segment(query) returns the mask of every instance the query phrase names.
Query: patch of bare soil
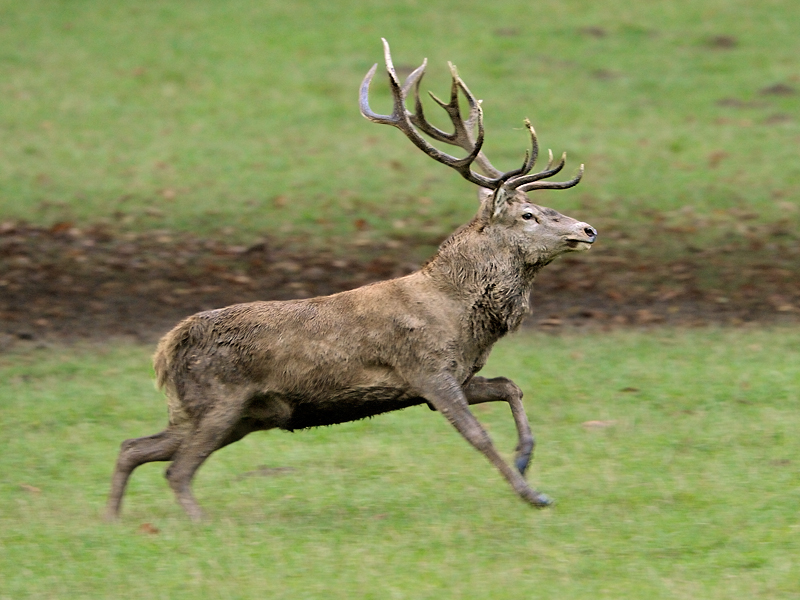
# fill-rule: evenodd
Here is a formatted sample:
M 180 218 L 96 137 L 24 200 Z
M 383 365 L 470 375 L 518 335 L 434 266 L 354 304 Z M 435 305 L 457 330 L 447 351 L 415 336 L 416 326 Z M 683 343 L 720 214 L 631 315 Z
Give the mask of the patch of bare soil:
M 67 222 L 45 228 L 12 222 L 0 224 L 0 350 L 10 348 L 21 341 L 40 342 L 127 336 L 151 343 L 182 318 L 198 311 L 252 300 L 276 300 L 329 294 L 412 272 L 420 265 L 407 263 L 408 252 L 396 242 L 356 248 L 353 253 L 290 249 L 266 240 L 247 247 L 230 245 L 221 240 L 165 231 L 121 232 L 105 226 L 79 228 Z M 743 238 L 742 243 L 712 250 L 689 249 L 671 260 L 617 243 L 597 247 L 587 254 L 569 255 L 547 267 L 540 273 L 533 295 L 533 311 L 527 325 L 554 331 L 572 327 L 608 327 L 668 324 L 695 326 L 713 323 L 726 324 L 800 322 L 800 267 L 795 240 L 778 231 L 775 244 L 759 234 L 758 248 Z

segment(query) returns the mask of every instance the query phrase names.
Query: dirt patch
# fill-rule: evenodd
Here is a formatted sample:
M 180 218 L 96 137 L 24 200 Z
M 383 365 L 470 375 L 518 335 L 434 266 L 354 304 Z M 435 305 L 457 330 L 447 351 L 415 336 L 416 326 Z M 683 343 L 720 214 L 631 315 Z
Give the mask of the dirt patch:
M 105 226 L 79 228 L 65 222 L 46 228 L 17 223 L 0 224 L 0 349 L 12 347 L 21 340 L 38 341 L 129 336 L 151 343 L 183 317 L 198 311 L 253 300 L 278 300 L 329 294 L 412 272 L 420 265 L 407 262 L 407 248 L 396 242 L 353 248 L 353 252 L 295 249 L 266 240 L 247 246 L 228 245 L 222 240 L 164 231 L 124 232 Z M 777 240 L 773 245 L 760 234 L 758 249 L 746 242 L 709 250 L 689 249 L 670 259 L 625 248 L 624 244 L 610 243 L 587 254 L 565 256 L 540 273 L 533 295 L 533 311 L 527 325 L 552 330 L 568 327 L 609 327 L 662 324 L 686 325 L 800 322 L 800 271 L 795 238 L 786 240 L 785 232 L 774 231 Z

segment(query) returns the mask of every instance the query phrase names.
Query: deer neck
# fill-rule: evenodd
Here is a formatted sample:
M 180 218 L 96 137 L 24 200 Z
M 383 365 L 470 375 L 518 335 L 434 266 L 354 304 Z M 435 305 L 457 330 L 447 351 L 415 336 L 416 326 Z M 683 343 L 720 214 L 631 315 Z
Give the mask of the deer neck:
M 542 265 L 527 265 L 516 248 L 500 245 L 475 227 L 466 226 L 442 244 L 438 252 L 424 267 L 423 271 L 440 291 L 448 295 L 459 308 L 462 332 L 480 345 L 490 346 L 505 334 L 518 328 L 529 309 L 531 288 L 536 274 Z

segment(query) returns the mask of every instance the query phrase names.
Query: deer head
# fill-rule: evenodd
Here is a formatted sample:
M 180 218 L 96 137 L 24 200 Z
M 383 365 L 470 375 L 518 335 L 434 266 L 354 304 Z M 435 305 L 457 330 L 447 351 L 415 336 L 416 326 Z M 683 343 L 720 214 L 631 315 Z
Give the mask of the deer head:
M 526 119 L 525 124 L 531 138 L 531 149 L 527 151 L 521 167 L 504 173 L 496 169 L 481 150 L 484 139 L 481 101 L 476 99 L 459 76 L 455 66 L 449 63 L 452 79 L 450 100 L 446 103 L 431 93 L 432 99 L 447 112 L 453 126 L 452 134 L 440 130 L 426 120 L 419 94 L 420 83 L 425 71 L 427 59 L 401 85 L 394 68 L 388 43 L 383 39 L 385 62 L 393 99 L 392 115 L 380 115 L 371 110 L 368 100 L 369 87 L 378 65 L 372 67 L 362 82 L 360 93 L 360 107 L 362 115 L 373 122 L 391 125 L 401 130 L 415 145 L 433 159 L 454 169 L 469 181 L 479 186 L 480 209 L 473 222 L 476 228 L 512 248 L 516 248 L 526 264 L 545 265 L 564 252 L 588 250 L 598 236 L 596 230 L 587 224 L 531 202 L 526 193 L 543 189 L 567 189 L 578 184 L 583 174 L 583 164 L 573 179 L 563 182 L 542 181 L 559 173 L 566 163 L 566 152 L 554 167 L 552 150 L 545 170 L 531 173 L 538 156 L 538 139 L 530 121 Z M 457 158 L 439 150 L 428 142 L 420 132 L 437 141 L 460 147 L 468 153 L 464 158 Z M 469 114 L 466 120 L 462 117 L 459 101 L 460 92 L 467 98 Z M 406 108 L 407 95 L 413 89 L 414 113 Z M 474 163 L 484 173 L 478 173 L 471 168 Z

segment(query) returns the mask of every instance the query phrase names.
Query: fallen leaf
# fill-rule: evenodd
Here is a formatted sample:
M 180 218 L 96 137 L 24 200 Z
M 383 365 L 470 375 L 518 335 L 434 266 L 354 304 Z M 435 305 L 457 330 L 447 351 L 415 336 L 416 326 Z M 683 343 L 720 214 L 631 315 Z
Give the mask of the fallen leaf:
M 591 73 L 592 77 L 599 80 L 610 80 L 618 78 L 619 76 L 618 74 L 612 71 L 605 69 L 598 69 Z
M 549 317 L 551 318 L 543 319 L 538 321 L 538 325 L 542 327 L 560 327 L 563 323 L 562 319 L 555 317 Z
M 71 221 L 60 221 L 51 226 L 49 230 L 51 234 L 57 234 L 62 233 L 68 231 L 72 229 L 74 225 Z
M 248 276 L 243 274 L 227 274 L 222 277 L 226 280 L 234 283 L 246 285 L 252 283 L 253 279 Z
M 665 321 L 665 318 L 661 315 L 654 313 L 648 309 L 641 309 L 636 311 L 637 322 L 640 324 L 646 324 L 659 323 Z
M 582 427 L 589 429 L 599 429 L 611 427 L 615 425 L 617 421 L 613 420 L 604 421 L 602 420 L 590 420 L 582 423 Z
M 763 95 L 773 95 L 786 96 L 795 94 L 796 92 L 794 88 L 786 84 L 782 83 L 778 83 L 773 85 L 762 88 L 759 93 Z
M 717 167 L 721 161 L 730 156 L 728 152 L 722 151 L 716 151 L 711 153 L 708 157 L 708 164 L 709 168 L 713 169 Z
M 710 38 L 707 42 L 707 46 L 717 49 L 730 49 L 734 48 L 738 45 L 738 41 L 735 37 L 728 35 L 718 35 Z
M 590 26 L 579 29 L 579 33 L 590 37 L 601 38 L 606 36 L 608 34 L 604 28 L 596 26 Z
M 511 27 L 505 28 L 499 28 L 494 30 L 494 35 L 501 37 L 514 37 L 520 34 L 519 29 Z
M 793 117 L 791 115 L 784 113 L 776 113 L 769 116 L 762 121 L 765 124 L 779 124 L 788 123 L 793 121 Z
M 275 467 L 259 466 L 257 469 L 243 473 L 237 476 L 237 480 L 242 480 L 242 479 L 254 476 L 274 476 L 294 472 L 296 469 L 292 467 Z
M 153 535 L 160 533 L 159 529 L 150 523 L 144 523 L 139 526 L 137 532 L 141 533 Z
M 726 97 L 719 100 L 715 103 L 719 106 L 743 109 L 750 108 L 760 108 L 768 105 L 765 101 L 753 101 L 755 100 L 748 101 L 730 97 Z

